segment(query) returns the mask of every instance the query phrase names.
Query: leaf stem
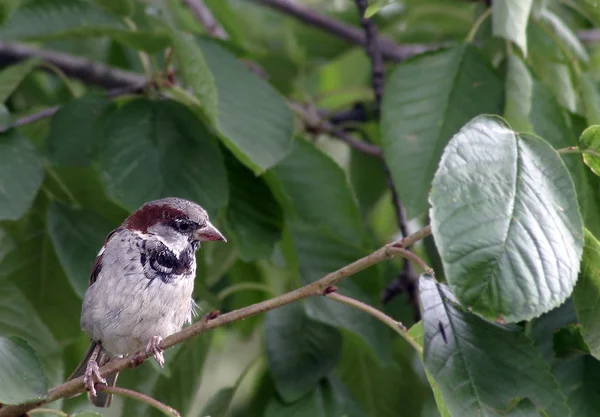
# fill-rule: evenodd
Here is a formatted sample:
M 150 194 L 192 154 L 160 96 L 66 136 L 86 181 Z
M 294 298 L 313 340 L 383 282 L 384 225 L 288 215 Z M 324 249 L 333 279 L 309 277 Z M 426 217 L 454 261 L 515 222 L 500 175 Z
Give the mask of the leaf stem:
M 486 19 L 491 15 L 492 11 L 492 7 L 488 7 L 477 19 L 474 23 L 465 40 L 466 43 L 472 43 L 479 29 Z
M 370 315 L 390 327 L 411 345 L 417 353 L 422 354 L 422 347 L 411 337 L 406 328 L 401 322 L 395 320 L 381 311 L 367 304 L 353 298 L 334 292 L 325 295 L 328 298 L 334 300 L 360 310 Z
M 50 62 L 44 61 L 40 63 L 40 66 L 49 70 L 53 73 L 62 81 L 69 92 L 74 98 L 79 97 L 77 93 L 71 82 L 67 76 L 60 68 Z
M 416 242 L 431 234 L 431 228 L 428 226 L 423 229 L 406 237 L 400 241 L 391 243 L 382 247 L 368 255 L 324 276 L 318 280 L 298 289 L 252 305 L 220 315 L 216 312 L 210 313 L 201 320 L 164 339 L 161 345 L 162 349 L 168 349 L 192 337 L 221 326 L 258 314 L 313 296 L 321 296 L 325 294 L 327 289 L 339 282 L 382 261 L 398 256 L 402 256 L 406 254 L 395 249 L 409 247 Z M 15 417 L 20 416 L 30 410 L 61 398 L 71 397 L 84 391 L 83 377 L 78 377 L 51 389 L 45 399 L 38 401 L 10 406 L 0 409 L 0 417 Z M 100 369 L 101 376 L 105 377 L 121 371 L 128 367 L 137 367 L 149 357 L 144 350 L 135 354 L 113 360 L 109 362 Z
M 586 153 L 593 156 L 598 157 L 600 157 L 600 152 L 590 149 L 582 149 L 576 146 L 570 146 L 572 147 L 563 148 L 556 150 L 557 153 L 562 154 L 582 154 Z
M 31 410 L 27 413 L 31 415 L 36 414 L 53 414 L 57 416 L 64 417 L 69 417 L 69 414 L 66 413 L 60 410 L 47 408 L 39 408 Z
M 171 417 L 182 417 L 178 411 L 167 405 L 162 403 L 155 399 L 139 392 L 127 389 L 121 387 L 101 385 L 97 385 L 96 388 L 98 391 L 102 391 L 110 393 L 124 397 L 131 398 L 136 400 L 141 401 L 155 408 L 160 411 L 164 414 Z
M 226 298 L 234 293 L 241 291 L 252 290 L 261 291 L 267 293 L 272 296 L 277 295 L 271 289 L 268 285 L 262 283 L 248 282 L 242 282 L 230 286 L 224 289 L 217 294 L 217 298 L 222 301 Z
M 139 51 L 138 54 L 144 70 L 148 84 L 153 81 L 153 75 L 152 66 L 149 55 L 145 52 Z M 123 20 L 126 24 L 133 32 L 137 32 L 137 27 L 135 23 L 132 19 L 128 17 L 124 17 Z

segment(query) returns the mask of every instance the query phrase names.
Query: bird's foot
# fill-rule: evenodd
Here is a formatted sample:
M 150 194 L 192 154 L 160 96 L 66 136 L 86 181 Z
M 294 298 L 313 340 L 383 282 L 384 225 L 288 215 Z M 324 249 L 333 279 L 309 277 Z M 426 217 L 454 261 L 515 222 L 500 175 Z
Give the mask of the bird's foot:
M 89 391 L 91 395 L 95 397 L 97 395 L 95 387 L 95 383 L 101 383 L 106 385 L 107 383 L 106 379 L 102 378 L 102 377 L 99 371 L 99 366 L 95 360 L 92 359 L 88 361 L 86 369 L 84 375 L 84 384 L 85 388 Z
M 146 349 L 147 356 L 152 356 L 158 363 L 162 368 L 164 365 L 163 349 L 160 346 L 163 339 L 159 336 L 154 336 L 149 339 Z

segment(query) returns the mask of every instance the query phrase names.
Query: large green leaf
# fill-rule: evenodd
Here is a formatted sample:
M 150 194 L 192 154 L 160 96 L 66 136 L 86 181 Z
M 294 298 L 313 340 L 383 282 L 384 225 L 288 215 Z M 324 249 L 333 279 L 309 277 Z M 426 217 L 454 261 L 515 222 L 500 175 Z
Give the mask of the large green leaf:
M 50 131 L 46 140 L 47 152 L 50 159 L 55 165 L 72 166 L 80 166 L 89 164 L 93 156 L 93 148 L 101 137 L 101 132 L 97 123 L 102 114 L 111 105 L 111 101 L 103 95 L 95 94 L 89 94 L 69 102 L 61 107 L 53 117 L 50 126 Z
M 585 238 L 585 243 L 582 261 L 581 272 L 573 294 L 573 299 L 578 318 L 582 328 L 584 338 L 593 356 L 600 359 L 600 249 L 600 242 L 586 229 Z
M 49 207 L 47 216 L 48 230 L 59 259 L 75 292 L 82 298 L 89 285 L 89 277 L 96 257 L 108 233 L 115 228 L 113 224 L 95 213 L 84 209 L 74 209 L 61 204 L 54 204 Z
M 424 55 L 400 64 L 390 78 L 383 97 L 381 128 L 383 151 L 402 201 L 410 218 L 425 211 L 427 207 L 427 195 L 438 163 L 445 146 L 460 127 L 476 116 L 483 113 L 500 114 L 503 92 L 501 80 L 473 46 L 461 45 L 450 49 Z
M 227 147 L 247 166 L 257 175 L 278 164 L 291 151 L 294 122 L 293 116 L 282 97 L 267 83 L 251 72 L 241 62 L 215 42 L 201 38 L 198 42 L 215 80 L 218 98 L 217 127 Z
M 366 255 L 367 251 L 340 239 L 329 233 L 309 225 L 294 223 L 290 225 L 293 244 L 298 258 L 302 284 L 308 284 Z M 306 311 L 312 319 L 351 331 L 361 337 L 375 353 L 382 362 L 390 361 L 390 332 L 387 327 L 366 313 L 346 305 L 321 297 L 312 297 L 305 302 Z M 380 306 L 371 294 L 380 294 L 382 284 L 380 275 L 375 267 L 355 275 L 352 280 L 346 280 L 338 284 L 342 293 L 371 305 Z M 363 287 L 359 287 L 359 282 Z
M 600 158 L 597 156 L 600 152 L 600 125 L 592 125 L 583 131 L 579 139 L 579 148 L 585 151 L 583 154 L 583 159 L 585 163 L 596 175 L 600 175 Z
M 218 116 L 218 107 L 217 88 L 213 74 L 208 66 L 202 51 L 191 35 L 182 32 L 176 29 L 171 29 L 171 36 L 175 53 L 180 65 L 180 70 L 188 86 L 192 91 L 193 95 L 197 98 L 202 108 L 212 123 L 216 123 Z
M 488 322 L 473 314 L 465 312 L 457 306 L 448 291 L 429 277 L 422 277 L 420 281 L 420 296 L 423 313 L 424 339 L 424 364 L 435 380 L 451 414 L 457 416 L 493 416 L 510 410 L 519 399 L 528 398 L 549 416 L 563 417 L 570 416 L 571 412 L 558 385 L 551 375 L 549 367 L 538 352 L 534 349 L 531 341 L 515 326 L 503 326 Z
M 265 335 L 267 356 L 270 369 L 274 379 L 278 393 L 285 402 L 295 402 L 316 388 L 320 379 L 324 377 L 333 369 L 339 358 L 341 352 L 342 340 L 340 333 L 335 329 L 329 326 L 313 320 L 307 317 L 303 307 L 300 303 L 294 303 L 272 311 L 267 314 L 265 325 Z
M 363 240 L 363 226 L 358 208 L 348 185 L 344 171 L 328 156 L 306 141 L 298 139 L 295 144 L 293 152 L 271 171 L 268 178 L 273 190 L 287 214 L 317 226 L 321 226 L 329 230 L 337 236 L 360 245 Z
M 94 3 L 80 0 L 34 0 L 19 8 L 5 23 L 0 29 L 0 39 L 7 40 L 38 40 L 47 41 L 51 39 L 76 38 L 86 36 L 98 37 L 109 36 L 127 46 L 149 52 L 158 52 L 169 45 L 169 38 L 163 33 L 152 32 L 130 31 L 123 22 Z
M 522 50 L 524 55 L 527 56 L 527 38 L 526 33 L 529 16 L 533 2 L 533 0 L 506 0 L 504 1 L 498 1 L 493 3 L 492 25 L 493 35 L 502 37 L 515 43 Z
M 539 21 L 546 25 L 548 29 L 552 30 L 558 41 L 577 58 L 585 62 L 589 61 L 589 56 L 586 49 L 579 39 L 576 33 L 565 23 L 561 17 L 560 17 L 549 8 L 544 8 L 539 15 Z
M 47 390 L 47 382 L 34 351 L 24 341 L 17 339 L 10 339 L 0 336 L 0 403 L 7 404 L 15 404 L 43 398 L 46 394 Z
M 0 71 L 0 103 L 4 103 L 11 95 L 23 80 L 40 62 L 38 58 L 31 58 L 20 63 L 8 67 Z
M 62 382 L 63 372 L 62 350 L 33 307 L 19 290 L 13 284 L 0 280 L 0 335 L 6 338 L 16 337 L 25 341 L 32 348 L 39 359 L 42 371 L 46 375 L 49 387 Z
M 481 116 L 468 123 L 448 144 L 433 182 L 430 199 L 432 206 L 430 214 L 433 234 L 443 262 L 445 274 L 454 293 L 465 304 L 486 315 L 494 317 L 501 316 L 507 321 L 519 321 L 533 318 L 562 304 L 571 293 L 576 281 L 583 244 L 583 226 L 572 181 L 560 157 L 546 142 L 536 136 L 516 134 L 501 118 Z
M 230 197 L 226 216 L 228 233 L 232 235 L 232 239 L 237 247 L 240 258 L 245 261 L 250 261 L 270 258 L 274 250 L 276 243 L 280 240 L 283 226 L 283 211 L 268 187 L 261 178 L 256 178 L 250 170 L 243 165 L 232 156 L 228 154 L 226 158 L 230 188 Z
M 214 137 L 206 127 L 183 105 L 169 101 L 154 102 L 143 99 L 138 99 L 127 104 L 110 114 L 105 121 L 106 127 L 100 149 L 100 162 L 104 183 L 111 197 L 129 209 L 134 210 L 149 200 L 171 196 L 177 196 L 197 202 L 210 212 L 224 205 L 228 197 L 228 187 L 222 154 Z
M 15 220 L 21 217 L 31 205 L 42 183 L 44 175 L 43 163 L 32 143 L 25 137 L 15 130 L 10 130 L 4 133 L 0 133 L 0 185 L 0 220 Z

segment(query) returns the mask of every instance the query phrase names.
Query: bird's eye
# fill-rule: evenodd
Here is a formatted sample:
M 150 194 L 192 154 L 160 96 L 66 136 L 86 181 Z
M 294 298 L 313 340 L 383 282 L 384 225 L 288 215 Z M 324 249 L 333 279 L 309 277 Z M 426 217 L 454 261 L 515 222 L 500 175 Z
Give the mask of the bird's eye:
M 182 219 L 177 219 L 175 223 L 177 229 L 182 232 L 186 232 L 192 229 L 193 223 Z

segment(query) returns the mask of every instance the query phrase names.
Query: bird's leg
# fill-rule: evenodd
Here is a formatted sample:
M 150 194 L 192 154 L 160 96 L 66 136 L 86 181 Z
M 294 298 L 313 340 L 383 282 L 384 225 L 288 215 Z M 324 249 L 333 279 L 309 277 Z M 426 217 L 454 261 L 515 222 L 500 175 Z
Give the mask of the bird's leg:
M 106 379 L 102 378 L 100 373 L 98 364 L 96 360 L 98 357 L 101 346 L 100 344 L 97 344 L 94 349 L 87 363 L 86 369 L 84 375 L 84 384 L 85 388 L 89 391 L 92 396 L 96 396 L 95 384 L 98 383 L 107 384 Z
M 150 356 L 154 357 L 154 358 L 162 368 L 164 365 L 163 349 L 160 346 L 163 339 L 159 336 L 152 336 L 148 342 L 146 349 L 146 353 Z

